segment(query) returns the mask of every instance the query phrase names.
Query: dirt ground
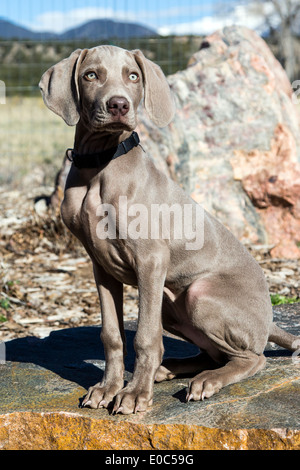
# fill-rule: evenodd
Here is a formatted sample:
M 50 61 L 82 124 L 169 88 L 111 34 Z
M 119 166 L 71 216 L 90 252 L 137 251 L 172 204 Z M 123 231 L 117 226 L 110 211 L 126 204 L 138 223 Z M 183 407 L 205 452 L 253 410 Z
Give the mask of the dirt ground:
M 35 206 L 34 199 L 43 194 L 50 194 L 53 188 L 36 186 L 29 183 L 21 188 L 14 189 L 0 185 L 0 337 L 0 341 L 26 336 L 46 337 L 53 330 L 78 326 L 97 325 L 101 323 L 99 303 L 90 261 L 83 248 L 70 234 L 59 217 L 47 211 L 42 217 L 36 211 L 40 212 L 45 202 L 41 201 Z M 300 264 L 295 260 L 271 259 L 268 246 L 248 247 L 264 271 L 270 287 L 270 293 L 283 295 L 287 298 L 300 298 Z M 124 293 L 124 301 L 125 319 L 137 319 L 138 298 L 137 289 L 125 286 Z

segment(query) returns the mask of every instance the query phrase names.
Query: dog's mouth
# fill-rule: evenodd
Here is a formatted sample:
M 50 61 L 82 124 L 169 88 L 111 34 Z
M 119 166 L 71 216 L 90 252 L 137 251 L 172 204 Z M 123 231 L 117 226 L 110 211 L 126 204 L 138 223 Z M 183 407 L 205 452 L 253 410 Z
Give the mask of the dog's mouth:
M 111 121 L 101 127 L 104 128 L 112 132 L 125 131 L 130 131 L 134 130 L 135 126 L 130 126 L 128 123 L 120 121 Z
M 103 129 L 115 131 L 122 131 L 126 130 L 129 131 L 133 131 L 136 126 L 135 119 L 128 115 L 124 116 L 120 115 L 114 116 L 108 113 L 102 114 L 103 113 L 94 115 L 90 121 L 91 124 L 94 129 L 97 130 Z
M 114 132 L 133 131 L 136 126 L 136 121 L 135 114 L 132 109 L 128 109 L 130 110 L 124 114 L 120 112 L 109 112 L 108 109 L 103 106 L 99 106 L 88 109 L 86 111 L 84 116 L 85 120 L 93 130 L 95 133 L 103 129 L 107 131 Z
M 107 121 L 111 122 L 113 124 L 122 125 L 127 125 L 129 120 L 128 117 L 128 115 L 124 116 L 123 116 L 119 114 L 115 115 L 108 115 L 107 117 Z

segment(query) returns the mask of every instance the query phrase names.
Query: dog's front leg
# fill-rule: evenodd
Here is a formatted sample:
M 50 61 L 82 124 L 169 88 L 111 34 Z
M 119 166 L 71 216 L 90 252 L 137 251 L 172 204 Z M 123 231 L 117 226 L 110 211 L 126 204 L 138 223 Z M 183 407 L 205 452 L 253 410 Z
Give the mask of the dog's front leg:
M 123 388 L 124 382 L 124 356 L 126 353 L 126 347 L 123 320 L 123 285 L 105 272 L 100 266 L 94 264 L 94 272 L 96 284 L 98 289 L 101 307 L 102 325 L 101 338 L 104 347 L 106 364 L 104 376 L 102 381 L 94 386 L 89 388 L 88 392 L 81 406 L 89 406 L 92 408 L 108 407 L 117 393 Z
M 136 357 L 134 372 L 132 379 L 124 389 L 117 394 L 114 406 L 114 412 L 119 413 L 128 414 L 146 410 L 148 406 L 152 404 L 154 378 L 157 370 L 161 363 L 163 352 L 161 311 L 162 307 L 163 290 L 166 272 L 161 260 L 155 256 L 149 261 L 144 260 L 143 264 L 137 267 L 137 272 L 139 295 L 139 313 L 137 330 L 134 342 Z

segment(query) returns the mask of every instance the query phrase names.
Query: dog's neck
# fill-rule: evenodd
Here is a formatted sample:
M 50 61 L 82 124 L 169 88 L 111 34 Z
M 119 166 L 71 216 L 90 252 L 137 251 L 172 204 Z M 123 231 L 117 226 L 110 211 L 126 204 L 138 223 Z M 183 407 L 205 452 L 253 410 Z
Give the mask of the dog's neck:
M 74 146 L 74 152 L 81 155 L 97 153 L 107 149 L 112 148 L 118 146 L 118 144 L 126 139 L 131 135 L 132 131 L 119 131 L 113 132 L 107 129 L 96 131 L 92 131 L 88 129 L 80 120 L 76 127 Z

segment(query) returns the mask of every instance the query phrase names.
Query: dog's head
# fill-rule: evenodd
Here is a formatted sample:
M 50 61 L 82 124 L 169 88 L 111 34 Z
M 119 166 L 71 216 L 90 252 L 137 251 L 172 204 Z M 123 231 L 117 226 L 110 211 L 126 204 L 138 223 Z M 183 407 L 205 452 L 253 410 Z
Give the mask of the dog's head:
M 45 104 L 54 112 L 63 118 L 68 125 L 76 125 L 81 118 L 93 131 L 104 129 L 109 131 L 132 130 L 136 127 L 136 115 L 137 108 L 144 94 L 144 106 L 151 120 L 159 127 L 164 127 L 172 120 L 174 113 L 174 105 L 168 83 L 160 67 L 149 60 L 138 50 L 129 51 L 113 46 L 99 46 L 91 49 L 77 49 L 66 59 L 53 66 L 44 73 L 39 84 Z

